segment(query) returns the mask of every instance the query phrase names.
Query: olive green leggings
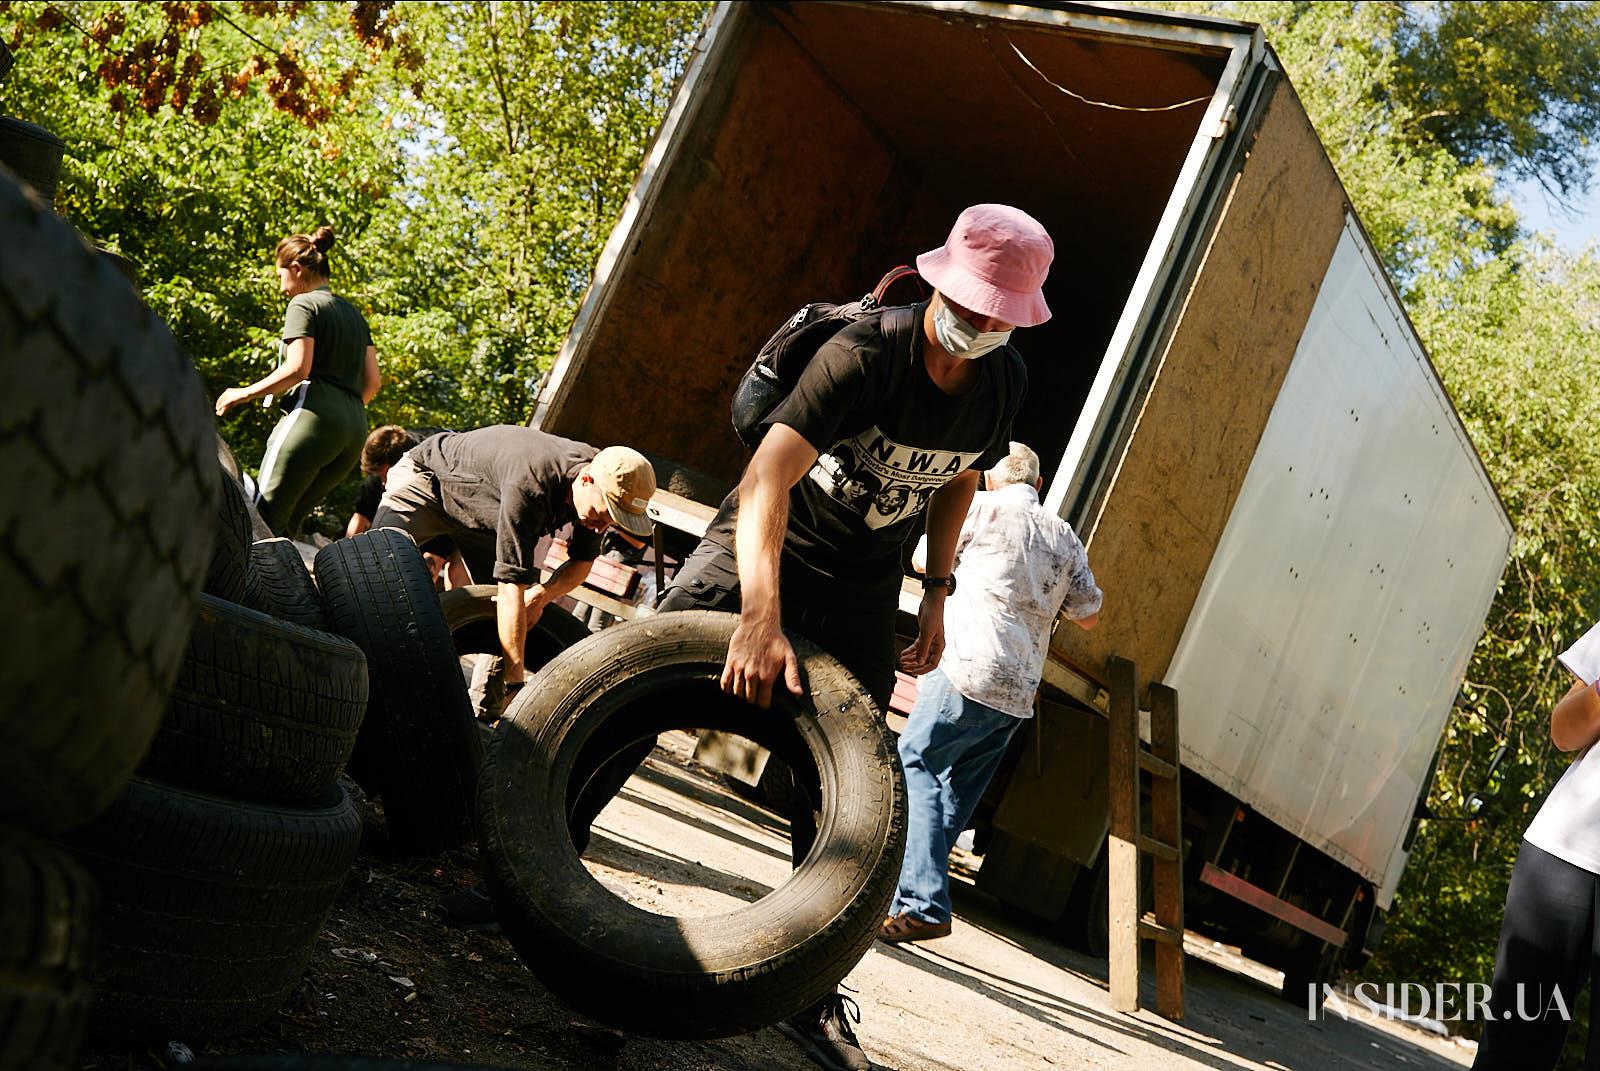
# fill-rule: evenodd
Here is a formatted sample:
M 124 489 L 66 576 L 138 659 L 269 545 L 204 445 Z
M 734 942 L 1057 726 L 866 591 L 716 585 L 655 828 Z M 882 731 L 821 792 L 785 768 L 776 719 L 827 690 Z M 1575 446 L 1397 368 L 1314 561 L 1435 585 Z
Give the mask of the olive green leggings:
M 299 389 L 291 410 L 281 419 L 268 441 L 257 481 L 256 505 L 263 519 L 276 535 L 291 537 L 297 533 L 306 516 L 357 464 L 367 432 L 366 410 L 359 398 L 335 386 L 312 380 Z

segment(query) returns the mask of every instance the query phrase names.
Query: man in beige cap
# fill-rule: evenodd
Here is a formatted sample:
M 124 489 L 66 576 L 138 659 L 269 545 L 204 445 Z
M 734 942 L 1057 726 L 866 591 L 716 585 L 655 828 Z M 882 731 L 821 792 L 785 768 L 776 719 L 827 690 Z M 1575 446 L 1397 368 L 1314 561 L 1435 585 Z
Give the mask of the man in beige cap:
M 474 582 L 498 582 L 497 629 L 505 658 L 504 675 L 508 691 L 520 689 L 525 675 L 523 651 L 528 630 L 539 620 L 545 606 L 578 587 L 586 578 L 600 549 L 600 535 L 612 525 L 637 538 L 649 538 L 653 527 L 646 510 L 657 486 L 653 469 L 643 454 L 622 445 L 601 449 L 524 426 L 500 425 L 463 433 L 445 432 L 426 438 L 393 465 L 372 527 L 401 528 L 420 544 L 444 534 L 453 540 Z M 535 544 L 569 523 L 573 525 L 567 560 L 542 584 Z

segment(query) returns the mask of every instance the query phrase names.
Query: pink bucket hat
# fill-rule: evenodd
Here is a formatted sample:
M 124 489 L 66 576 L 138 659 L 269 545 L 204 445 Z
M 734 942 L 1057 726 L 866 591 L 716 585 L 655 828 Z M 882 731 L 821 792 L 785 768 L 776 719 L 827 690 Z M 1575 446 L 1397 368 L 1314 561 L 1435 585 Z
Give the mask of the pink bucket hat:
M 1033 327 L 1045 322 L 1052 316 L 1041 291 L 1054 255 L 1053 241 L 1040 223 L 1021 210 L 1000 204 L 978 204 L 965 209 L 956 221 L 944 246 L 919 255 L 915 265 L 925 280 L 956 303 L 974 312 L 1021 327 Z

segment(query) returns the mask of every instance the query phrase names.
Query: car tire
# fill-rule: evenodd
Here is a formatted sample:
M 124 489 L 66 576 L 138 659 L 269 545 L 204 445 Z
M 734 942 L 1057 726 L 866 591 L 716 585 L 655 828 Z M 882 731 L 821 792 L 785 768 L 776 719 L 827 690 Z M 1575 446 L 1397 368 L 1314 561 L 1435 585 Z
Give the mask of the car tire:
M 53 202 L 64 156 L 65 142 L 46 128 L 11 116 L 0 116 L 0 162 L 30 186 L 47 206 Z
M 89 1012 L 90 993 L 87 982 L 95 901 L 94 886 L 84 871 L 57 849 L 12 832 L 0 831 L 0 1067 L 64 1071 L 75 1067 Z
M 439 602 L 458 654 L 501 653 L 496 617 L 496 585 L 471 585 L 442 593 Z M 530 672 L 536 671 L 563 651 L 591 635 L 588 628 L 569 612 L 558 606 L 546 606 L 534 628 L 529 631 L 524 647 L 525 668 Z
M 329 625 L 322 598 L 295 543 L 290 539 L 275 538 L 257 541 L 250 546 L 248 558 L 249 564 L 242 605 L 282 620 L 308 628 L 328 631 Z
M 215 543 L 204 587 L 205 592 L 233 602 L 242 602 L 246 594 L 251 544 L 251 520 L 244 490 L 238 481 L 223 473 L 220 478 L 221 493 L 218 500 Z
M 651 464 L 659 489 L 704 504 L 719 505 L 733 488 L 735 483 L 648 452 L 645 457 Z
M 839 663 L 803 638 L 791 636 L 808 692 L 801 700 L 778 688 L 771 717 L 719 691 L 717 681 L 738 616 L 706 611 L 683 611 L 622 623 L 582 641 L 544 669 L 511 705 L 490 743 L 477 801 L 485 872 L 502 927 L 524 963 L 560 998 L 580 1011 L 619 1028 L 660 1037 L 707 1038 L 749 1032 L 803 1010 L 831 991 L 870 948 L 896 888 L 906 832 L 905 788 L 892 737 L 866 691 Z M 644 911 L 617 898 L 590 875 L 573 847 L 566 816 L 577 787 L 609 759 L 662 731 L 714 727 L 753 737 L 797 768 L 814 765 L 823 788 L 818 841 L 787 882 L 757 902 L 711 917 L 673 918 Z
M 272 1013 L 299 982 L 322 926 L 356 857 L 361 823 L 349 795 L 340 787 L 319 807 L 301 809 L 226 799 L 137 777 L 109 811 L 95 822 L 66 836 L 61 842 L 98 884 L 103 905 L 101 955 L 92 977 L 95 993 L 89 1033 L 106 1041 L 208 1040 L 251 1028 Z
M 196 372 L 169 332 L 110 263 L 4 172 L 0 171 L 0 344 L 7 357 L 0 366 L 0 467 L 7 475 L 8 493 L 0 499 L 0 604 L 6 607 L 6 642 L 0 648 L 0 821 L 47 834 L 71 827 L 100 814 L 126 783 L 154 734 L 180 661 L 214 539 L 213 526 L 195 521 L 215 515 L 219 479 L 212 415 Z
M 368 702 L 366 658 L 358 646 L 339 636 L 298 626 L 211 596 L 204 595 L 167 713 L 140 770 L 142 775 L 200 790 L 269 802 L 304 804 L 328 798 L 352 751 Z
M 315 561 L 315 570 L 334 631 L 354 641 L 366 653 L 370 685 L 368 710 L 352 761 L 353 775 L 371 792 L 381 797 L 391 846 L 401 851 L 426 854 L 460 846 L 473 836 L 472 800 L 483 751 L 455 650 L 428 571 L 414 542 L 396 529 L 376 529 L 323 547 Z

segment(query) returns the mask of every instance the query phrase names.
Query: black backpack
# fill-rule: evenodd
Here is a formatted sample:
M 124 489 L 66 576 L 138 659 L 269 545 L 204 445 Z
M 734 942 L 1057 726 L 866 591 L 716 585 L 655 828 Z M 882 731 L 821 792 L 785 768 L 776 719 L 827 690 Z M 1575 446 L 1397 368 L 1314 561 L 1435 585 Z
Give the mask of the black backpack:
M 797 384 L 799 377 L 821 346 L 841 330 L 883 307 L 883 298 L 888 289 L 900 280 L 913 280 L 923 290 L 917 271 L 909 266 L 900 266 L 887 273 L 873 290 L 856 301 L 840 304 L 821 302 L 807 304 L 782 324 L 764 345 L 734 391 L 731 406 L 732 425 L 740 440 L 753 451 L 763 434 L 762 423 Z M 883 318 L 883 330 L 895 350 L 901 349 L 901 336 L 915 330 L 911 307 L 890 308 Z

